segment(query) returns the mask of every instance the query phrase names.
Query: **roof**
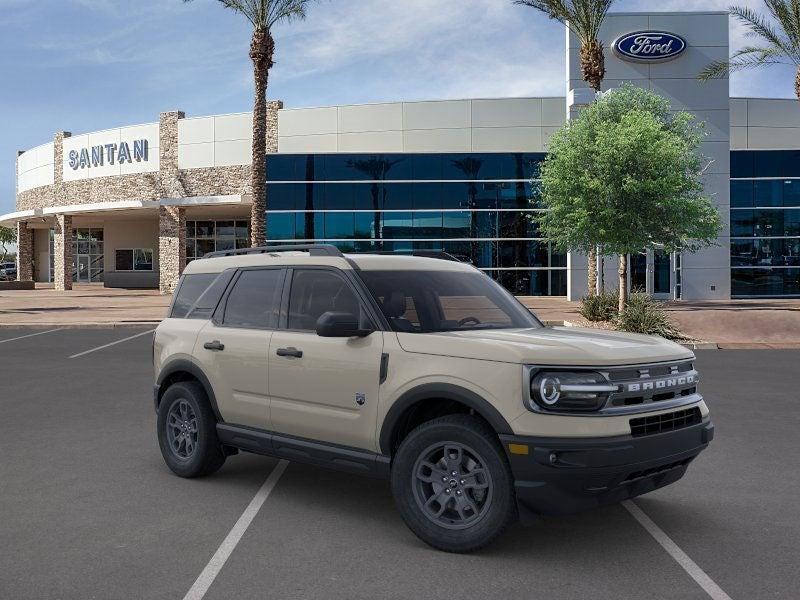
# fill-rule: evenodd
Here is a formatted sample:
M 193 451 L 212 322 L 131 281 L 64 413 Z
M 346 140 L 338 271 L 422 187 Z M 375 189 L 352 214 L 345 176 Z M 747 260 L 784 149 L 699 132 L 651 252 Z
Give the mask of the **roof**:
M 409 270 L 474 272 L 474 267 L 470 264 L 449 260 L 425 257 L 402 255 L 358 254 L 347 254 L 339 256 L 328 256 L 312 255 L 305 251 L 285 251 L 227 256 L 220 256 L 194 260 L 188 264 L 184 272 L 188 274 L 205 273 L 218 273 L 230 268 L 265 266 L 330 266 L 342 269 L 381 270 Z

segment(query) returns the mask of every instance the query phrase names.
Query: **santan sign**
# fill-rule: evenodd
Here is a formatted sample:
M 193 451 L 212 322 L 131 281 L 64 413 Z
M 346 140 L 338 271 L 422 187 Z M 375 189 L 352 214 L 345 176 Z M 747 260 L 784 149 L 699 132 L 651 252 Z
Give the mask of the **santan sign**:
M 656 62 L 674 59 L 685 51 L 687 44 L 683 38 L 675 34 L 655 31 L 646 31 L 626 34 L 616 39 L 613 44 L 613 50 L 619 57 L 629 61 L 642 62 Z
M 149 158 L 148 145 L 148 139 L 137 139 L 130 143 L 123 141 L 118 144 L 112 143 L 73 150 L 68 153 L 68 164 L 74 170 L 102 166 L 106 163 L 110 165 L 137 162 L 147 162 Z

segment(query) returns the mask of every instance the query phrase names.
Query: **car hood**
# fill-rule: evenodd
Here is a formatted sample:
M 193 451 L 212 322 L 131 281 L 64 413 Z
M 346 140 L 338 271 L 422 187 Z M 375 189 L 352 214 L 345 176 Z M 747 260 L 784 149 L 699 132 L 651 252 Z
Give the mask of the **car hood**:
M 693 358 L 693 353 L 680 345 L 660 337 L 594 329 L 569 327 L 547 327 L 543 328 L 457 331 L 425 334 L 411 333 L 397 333 L 401 348 L 409 352 L 474 359 L 525 364 L 591 366 L 607 366 L 627 364 L 640 364 Z

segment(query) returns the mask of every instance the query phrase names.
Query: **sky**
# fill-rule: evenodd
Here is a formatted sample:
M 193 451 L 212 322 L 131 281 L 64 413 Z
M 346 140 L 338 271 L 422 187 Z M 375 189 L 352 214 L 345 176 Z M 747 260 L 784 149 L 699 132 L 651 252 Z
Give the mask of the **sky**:
M 75 134 L 126 125 L 157 121 L 159 112 L 180 109 L 190 116 L 248 111 L 252 105 L 252 73 L 248 52 L 250 25 L 244 18 L 213 0 L 0 0 L 0 214 L 14 210 L 16 152 L 50 141 L 56 131 L 67 130 Z M 513 5 L 511 0 L 319 0 L 310 6 L 307 19 L 276 28 L 276 63 L 270 74 L 268 96 L 293 107 L 400 100 L 511 96 L 556 96 L 565 94 L 564 27 L 530 8 Z M 789 68 L 777 67 L 734 75 L 731 82 L 731 94 L 793 98 L 793 72 Z M 730 0 L 658 0 L 658 10 L 725 10 Z M 653 0 L 618 0 L 613 11 L 652 10 Z M 731 35 L 732 48 L 740 47 L 746 39 L 738 26 Z M 741 0 L 744 4 L 763 10 L 762 0 Z

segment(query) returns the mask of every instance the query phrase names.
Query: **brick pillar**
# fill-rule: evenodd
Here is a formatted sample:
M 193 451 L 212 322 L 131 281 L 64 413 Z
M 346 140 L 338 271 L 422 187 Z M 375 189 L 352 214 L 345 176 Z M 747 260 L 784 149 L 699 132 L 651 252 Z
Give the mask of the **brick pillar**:
M 69 215 L 56 215 L 54 231 L 54 277 L 55 289 L 60 291 L 71 290 L 73 285 L 72 277 L 73 265 L 73 258 L 72 254 L 73 242 L 72 217 Z
M 17 223 L 17 281 L 33 281 L 33 259 L 34 255 L 33 240 L 33 230 L 27 226 L 27 223 L 21 221 Z
M 170 294 L 174 292 L 179 278 L 186 264 L 186 229 L 185 208 L 173 206 L 159 206 L 159 288 L 162 294 Z

